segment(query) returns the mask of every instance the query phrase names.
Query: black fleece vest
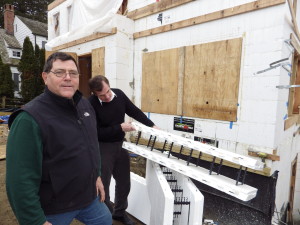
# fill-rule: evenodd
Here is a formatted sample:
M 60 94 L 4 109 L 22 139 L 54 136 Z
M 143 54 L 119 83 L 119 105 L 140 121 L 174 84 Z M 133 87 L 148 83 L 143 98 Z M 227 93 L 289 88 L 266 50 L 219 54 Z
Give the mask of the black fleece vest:
M 90 204 L 96 197 L 96 190 L 95 186 L 100 164 L 100 155 L 97 136 L 96 120 L 94 110 L 87 100 L 82 97 L 81 93 L 77 91 L 72 99 L 63 98 L 52 93 L 46 88 L 45 92 L 24 106 L 22 109 L 30 114 L 35 120 L 40 127 L 43 146 L 43 153 L 42 176 L 39 194 L 42 207 L 46 215 L 66 212 L 82 208 Z M 11 124 L 18 113 L 16 111 L 11 117 L 9 123 Z

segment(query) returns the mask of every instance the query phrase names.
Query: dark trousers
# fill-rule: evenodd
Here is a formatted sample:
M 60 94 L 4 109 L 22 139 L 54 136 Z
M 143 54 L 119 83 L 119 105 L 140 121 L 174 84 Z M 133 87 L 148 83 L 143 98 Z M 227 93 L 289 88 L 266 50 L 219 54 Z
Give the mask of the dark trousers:
M 100 148 L 102 163 L 101 178 L 104 186 L 105 192 L 105 202 L 108 207 L 111 211 L 114 216 L 123 216 L 128 205 L 127 197 L 128 197 L 130 190 L 130 163 L 128 151 L 122 148 L 122 142 L 111 142 L 113 143 L 100 142 Z M 114 209 L 112 206 L 110 201 L 109 190 L 110 183 L 111 179 L 111 176 L 113 176 L 115 180 L 116 184 L 115 189 L 115 194 Z

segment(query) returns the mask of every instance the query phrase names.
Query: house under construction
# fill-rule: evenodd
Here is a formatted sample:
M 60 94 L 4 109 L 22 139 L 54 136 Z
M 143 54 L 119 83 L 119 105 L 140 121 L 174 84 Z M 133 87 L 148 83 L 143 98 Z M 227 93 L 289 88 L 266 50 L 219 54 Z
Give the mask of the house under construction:
M 242 183 L 258 190 L 252 199 L 240 199 L 217 188 L 218 181 L 211 176 L 207 178 L 207 182 L 188 175 L 177 179 L 187 184 L 186 178 L 191 178 L 192 183 L 203 196 L 202 201 L 193 190 L 190 198 L 196 200 L 194 204 L 202 202 L 204 209 L 194 208 L 203 214 L 200 219 L 207 218 L 225 225 L 261 225 L 300 222 L 300 162 L 297 158 L 300 151 L 300 66 L 300 33 L 298 29 L 300 8 L 297 0 L 120 0 L 110 1 L 56 0 L 48 6 L 48 42 L 46 46 L 48 56 L 52 51 L 61 51 L 71 53 L 78 61 L 80 69 L 80 90 L 87 98 L 90 94 L 87 82 L 92 77 L 99 74 L 105 75 L 110 81 L 111 86 L 122 89 L 142 111 L 164 131 L 173 135 L 192 141 L 193 147 L 196 142 L 212 146 L 216 151 L 220 149 L 245 157 L 248 163 L 253 159 L 265 165 L 262 169 L 250 168 L 225 158 L 225 152 L 217 156 L 209 153 L 199 156 L 201 151 L 193 151 L 187 149 L 186 153 L 180 152 L 180 144 L 173 149 L 173 156 L 209 171 L 214 167 L 214 174 L 220 168 L 220 174 L 234 180 L 243 173 Z M 140 218 L 144 223 L 159 224 L 152 218 L 164 213 L 153 200 L 155 194 L 137 185 L 130 193 L 140 196 L 129 201 L 129 208 L 147 197 L 150 211 L 139 212 Z M 148 163 L 147 168 L 149 178 L 161 176 L 159 170 L 168 175 L 173 168 Z M 154 187 L 162 185 L 160 179 L 144 180 L 133 175 L 134 179 L 144 185 Z M 164 150 L 163 141 L 157 141 L 152 146 L 148 143 L 148 147 Z M 194 218 L 191 214 L 188 224 L 202 224 L 202 221 L 190 221 Z M 145 146 L 151 137 L 140 136 L 140 142 L 144 138 Z M 162 164 L 173 165 L 168 158 L 164 158 Z M 134 151 L 143 152 L 136 147 L 127 147 Z M 178 215 L 178 211 L 173 211 L 174 217 Z M 169 140 L 168 152 L 172 148 Z M 187 203 L 181 199 L 182 206 Z M 155 156 L 144 154 L 150 158 Z M 166 225 L 170 222 L 162 222 Z

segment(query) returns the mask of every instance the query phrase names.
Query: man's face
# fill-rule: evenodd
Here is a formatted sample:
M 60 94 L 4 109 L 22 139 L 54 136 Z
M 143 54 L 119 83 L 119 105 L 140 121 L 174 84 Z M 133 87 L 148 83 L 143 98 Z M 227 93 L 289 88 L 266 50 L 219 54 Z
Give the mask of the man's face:
M 103 87 L 102 91 L 95 91 L 96 96 L 102 101 L 105 102 L 110 102 L 112 99 L 112 95 L 113 95 L 110 88 L 108 84 L 103 81 L 102 82 Z
M 78 71 L 75 63 L 71 60 L 63 61 L 59 60 L 55 60 L 53 63 L 52 67 L 51 72 L 47 73 L 45 72 L 44 71 L 42 75 L 45 83 L 50 91 L 59 96 L 71 99 L 78 88 L 79 86 L 79 76 L 75 77 L 71 77 L 69 73 L 78 73 Z M 60 77 L 56 77 L 55 73 L 63 71 L 64 71 L 68 72 L 67 75 Z

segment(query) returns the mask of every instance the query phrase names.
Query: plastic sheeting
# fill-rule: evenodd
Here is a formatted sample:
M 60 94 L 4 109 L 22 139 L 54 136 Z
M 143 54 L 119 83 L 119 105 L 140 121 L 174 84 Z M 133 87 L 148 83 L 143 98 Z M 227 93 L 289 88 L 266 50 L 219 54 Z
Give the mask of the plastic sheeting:
M 114 15 L 116 14 L 122 3 L 122 0 L 113 0 L 115 1 L 107 0 L 73 0 L 71 5 L 70 18 L 67 20 L 70 21 L 69 28 L 70 26 L 70 31 L 59 36 L 49 41 L 46 45 L 46 50 L 50 50 L 54 47 L 92 34 L 97 32 L 110 33 L 113 27 L 112 20 Z M 62 17 L 66 17 L 69 15 L 59 15 Z

